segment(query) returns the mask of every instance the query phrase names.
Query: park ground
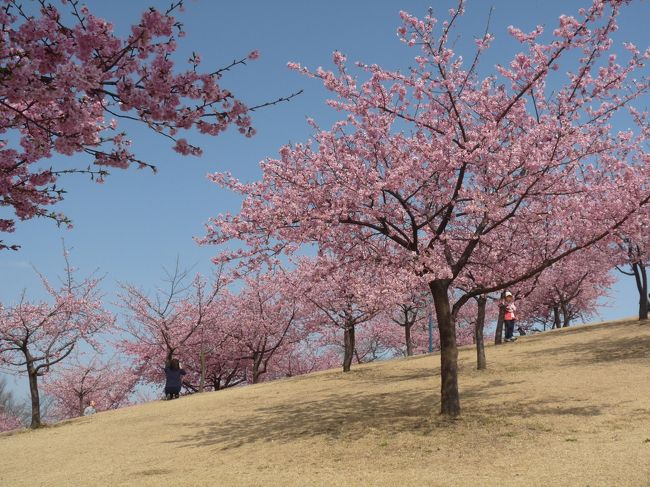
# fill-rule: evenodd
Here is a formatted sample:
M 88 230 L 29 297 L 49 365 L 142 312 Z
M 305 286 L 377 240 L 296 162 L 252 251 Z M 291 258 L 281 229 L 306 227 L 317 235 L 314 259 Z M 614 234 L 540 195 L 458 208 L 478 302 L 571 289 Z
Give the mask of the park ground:
M 182 398 L 175 401 L 160 401 L 98 414 L 35 431 L 0 435 L 0 485 L 16 487 L 122 485 L 153 486 L 272 486 L 650 486 L 650 322 L 624 321 L 558 330 L 524 338 L 515 343 L 487 347 L 488 371 L 475 371 L 475 351 L 469 346 L 460 350 L 460 384 L 463 412 L 460 420 L 450 421 L 439 418 L 439 356 L 435 354 L 353 367 L 352 372 L 329 371 L 273 382 Z

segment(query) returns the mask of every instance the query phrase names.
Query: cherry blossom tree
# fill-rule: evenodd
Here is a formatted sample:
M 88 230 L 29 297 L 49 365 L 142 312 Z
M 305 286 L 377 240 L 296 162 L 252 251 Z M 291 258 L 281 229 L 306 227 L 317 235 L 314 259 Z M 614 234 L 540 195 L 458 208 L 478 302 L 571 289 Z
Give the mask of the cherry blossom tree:
M 457 315 L 454 319 L 456 326 L 456 342 L 459 346 L 471 343 L 475 345 L 477 356 L 477 369 L 482 370 L 487 368 L 484 340 L 484 333 L 488 304 L 488 295 L 480 295 L 469 301 L 460 309 Z M 461 289 L 455 292 L 463 292 Z
M 247 361 L 238 355 L 239 350 L 232 341 L 221 343 L 219 347 L 209 344 L 204 350 L 204 361 L 200 362 L 200 355 L 193 353 L 191 349 L 184 350 L 179 356 L 187 375 L 183 377 L 183 386 L 191 393 L 212 390 L 216 391 L 239 385 L 247 382 Z M 201 382 L 201 370 L 205 370 L 203 382 Z
M 650 301 L 647 269 L 650 264 L 650 257 L 648 249 L 650 248 L 650 237 L 648 233 L 648 226 L 650 222 L 650 215 L 647 210 L 640 212 L 628 221 L 619 234 L 619 238 L 614 247 L 616 251 L 615 261 L 617 270 L 626 275 L 634 277 L 636 287 L 639 294 L 639 307 L 638 312 L 639 320 L 644 320 L 648 318 L 648 310 L 650 306 Z
M 274 272 L 244 277 L 236 284 L 242 288 L 236 293 L 223 288 L 232 279 L 222 275 L 221 269 L 215 274 L 211 286 L 198 275 L 188 287 L 186 273 L 177 266 L 173 272 L 166 272 L 165 285 L 160 287 L 152 296 L 133 286 L 123 286 L 122 305 L 129 313 L 125 329 L 133 338 L 119 342 L 118 348 L 142 365 L 142 376 L 145 381 L 157 384 L 162 379 L 161 370 L 162 361 L 150 360 L 157 356 L 179 359 L 188 373 L 183 380 L 184 389 L 190 393 L 203 391 L 207 388 L 218 390 L 247 382 L 258 383 L 268 374 L 270 378 L 278 376 L 274 368 L 285 352 L 302 338 L 298 330 L 299 306 L 294 293 L 289 292 L 283 274 Z
M 149 364 L 143 371 L 144 377 L 157 382 L 160 378 L 160 367 L 165 360 L 170 360 L 192 341 L 194 346 L 199 341 L 200 380 L 204 382 L 206 370 L 204 340 L 199 339 L 206 334 L 206 330 L 218 317 L 217 301 L 224 284 L 221 267 L 216 271 L 210 283 L 198 273 L 189 284 L 188 271 L 181 269 L 178 262 L 173 271 L 166 270 L 162 285 L 158 287 L 154 293 L 149 293 L 135 286 L 126 284 L 122 286 L 119 305 L 126 311 L 126 321 L 123 331 L 131 335 L 132 339 L 119 341 L 118 348 L 128 355 L 136 357 L 140 362 Z
M 44 392 L 53 398 L 54 415 L 60 419 L 82 416 L 85 408 L 93 400 L 96 404 L 96 409 L 101 411 L 115 409 L 129 404 L 129 399 L 140 377 L 139 372 L 113 360 L 103 364 L 100 356 L 97 355 L 85 364 L 78 356 L 75 362 L 61 367 L 60 369 L 45 376 L 43 387 Z
M 477 352 L 477 369 L 480 370 L 487 368 L 484 343 L 484 330 L 486 322 L 486 318 L 495 314 L 495 305 L 489 300 L 487 295 L 480 295 L 469 301 L 459 310 L 454 320 L 456 327 L 456 342 L 458 346 L 474 344 Z M 436 351 L 440 349 L 440 340 L 436 333 L 434 333 L 434 343 L 438 345 L 433 347 Z M 454 298 L 460 293 L 467 292 L 457 288 L 453 293 Z
M 378 314 L 375 318 L 357 328 L 355 340 L 354 356 L 359 364 L 372 362 L 378 360 L 383 360 L 393 358 L 397 352 L 401 356 L 404 349 L 404 337 L 400 329 L 395 326 L 394 322 L 384 319 L 383 314 Z
M 5 411 L 4 406 L 0 405 L 0 432 L 4 432 L 13 430 L 21 428 L 22 426 L 20 419 L 9 412 Z
M 237 385 L 247 381 L 247 361 L 241 355 L 239 346 L 231 335 L 228 318 L 237 312 L 231 307 L 232 301 L 227 292 L 216 300 L 209 304 L 210 311 L 202 321 L 201 329 L 190 338 L 183 348 L 179 351 L 178 356 L 187 372 L 183 379 L 183 384 L 188 392 L 201 392 L 208 388 L 214 390 L 219 390 Z
M 311 308 L 310 319 L 311 329 L 322 334 L 326 342 L 333 339 L 338 344 L 338 332 L 343 331 L 343 372 L 349 372 L 357 349 L 356 336 L 357 329 L 362 325 L 367 324 L 392 305 L 393 294 L 386 280 L 387 275 L 375 266 L 363 265 L 352 266 L 331 256 L 322 255 L 315 259 L 301 259 L 290 278 Z M 380 343 L 367 335 L 364 356 L 379 353 Z M 375 338 L 382 334 L 373 333 Z
M 535 286 L 518 307 L 520 316 L 524 323 L 543 322 L 545 330 L 547 322 L 552 322 L 551 328 L 557 328 L 568 327 L 574 321 L 580 318 L 584 320 L 596 313 L 600 300 L 608 295 L 608 291 L 616 281 L 611 273 L 612 253 L 604 249 L 593 248 L 582 254 L 575 255 L 563 261 L 561 265 L 554 265 L 544 270 L 536 280 Z
M 402 330 L 383 314 L 378 314 L 369 320 L 354 325 L 354 339 L 353 344 L 346 334 L 346 329 L 342 326 L 336 326 L 330 319 L 319 322 L 312 322 L 312 326 L 317 325 L 319 349 L 324 349 L 336 355 L 338 367 L 343 362 L 343 372 L 349 372 L 353 363 L 361 364 L 382 360 L 390 359 L 396 356 L 404 356 L 404 339 Z M 324 316 L 320 316 L 321 321 Z
M 230 311 L 227 324 L 228 334 L 234 341 L 234 345 L 239 351 L 239 355 L 247 364 L 247 368 L 250 372 L 249 381 L 254 384 L 260 382 L 265 374 L 270 370 L 274 356 L 282 354 L 286 347 L 301 340 L 303 336 L 300 325 L 302 309 L 294 293 L 290 291 L 290 283 L 279 270 L 272 270 L 266 273 L 247 276 L 242 279 L 243 287 L 239 293 L 231 295 L 231 304 L 226 308 Z
M 340 355 L 333 347 L 329 346 L 320 339 L 316 339 L 313 337 L 305 337 L 303 340 L 282 348 L 281 353 L 275 354 L 269 366 L 270 371 L 267 375 L 267 379 L 292 377 L 319 371 L 331 369 L 335 368 L 340 365 Z
M 487 368 L 487 364 L 485 355 L 484 338 L 484 330 L 486 314 L 486 309 L 488 300 L 486 295 L 480 295 L 475 297 L 477 308 L 477 314 L 474 331 L 474 341 L 476 345 L 477 359 L 477 369 L 482 370 Z
M 201 57 L 195 53 L 187 62 L 187 69 L 179 71 L 172 57 L 185 31 L 173 15 L 183 8 L 183 1 L 174 1 L 166 12 L 148 8 L 126 38 L 117 36 L 111 23 L 94 15 L 77 0 L 65 1 L 64 12 L 46 0 L 25 3 L 17 0 L 5 0 L 0 7 L 0 134 L 7 134 L 0 141 L 0 205 L 12 209 L 16 217 L 0 219 L 0 232 L 13 232 L 16 219 L 24 220 L 38 216 L 51 218 L 58 223 L 71 224 L 66 215 L 47 209 L 64 198 L 65 191 L 59 186 L 61 176 L 72 173 L 86 174 L 98 182 L 104 182 L 110 168 L 156 168 L 150 163 L 138 158 L 132 151 L 126 132 L 118 130 L 118 120 L 128 120 L 142 125 L 171 140 L 175 151 L 183 155 L 200 155 L 201 149 L 180 136 L 181 132 L 195 129 L 202 134 L 217 136 L 233 124 L 245 136 L 254 135 L 250 115 L 255 109 L 289 99 L 294 95 L 250 108 L 222 85 L 222 77 L 228 71 L 258 57 L 257 50 L 221 69 L 201 70 Z M 55 164 L 49 167 L 41 162 L 55 155 L 84 154 L 88 156 L 89 166 Z M 0 248 L 9 246 L 0 242 Z
M 52 368 L 70 355 L 80 343 L 84 342 L 95 348 L 100 348 L 96 338 L 100 332 L 108 330 L 114 323 L 114 317 L 103 308 L 98 279 L 90 277 L 79 282 L 75 277 L 75 271 L 70 265 L 67 252 L 65 252 L 66 267 L 65 276 L 58 289 L 41 275 L 41 280 L 45 290 L 50 297 L 50 302 L 29 300 L 25 290 L 16 304 L 8 305 L 0 303 L 0 362 L 18 372 L 27 373 L 31 399 L 31 428 L 41 427 L 41 416 L 38 378 L 50 372 Z
M 20 419 L 21 408 L 15 401 L 11 392 L 7 387 L 5 379 L 0 376 L 0 432 L 9 431 L 23 427 Z
M 493 293 L 534 277 L 546 268 L 607 238 L 650 199 L 647 176 L 649 155 L 643 150 L 650 130 L 647 117 L 630 106 L 650 85 L 645 69 L 650 52 L 626 43 L 627 57 L 620 62 L 612 52 L 612 36 L 623 1 L 595 0 L 575 16 L 563 15 L 545 42 L 541 25 L 529 34 L 510 26 L 509 33 L 525 49 L 482 79 L 478 74 L 479 61 L 494 37 L 488 32 L 477 41 L 477 52 L 468 65 L 450 46 L 464 8 L 462 0 L 442 24 L 430 14 L 421 19 L 402 12 L 403 23 L 398 32 L 405 44 L 421 49 L 408 73 L 387 70 L 375 65 L 358 65 L 368 78 L 362 82 L 347 72 L 345 55 L 334 53 L 335 72 L 320 69 L 313 71 L 291 62 L 291 67 L 320 80 L 336 97 L 327 103 L 345 115 L 328 131 L 311 121 L 315 136 L 305 144 L 287 145 L 280 150 L 280 157 L 262 162 L 262 180 L 244 185 L 227 174 L 213 174 L 213 181 L 244 196 L 240 214 L 213 217 L 203 243 L 221 245 L 240 239 L 246 247 L 221 251 L 216 262 L 238 259 L 242 266 L 254 267 L 282 253 L 292 253 L 303 244 L 317 244 L 320 250 L 351 259 L 371 254 L 392 268 L 407 268 L 428 286 L 433 297 L 441 345 L 441 413 L 453 417 L 460 415 L 455 319 L 465 303 L 479 296 Z M 627 117 L 635 129 L 616 133 L 610 128 L 615 116 Z M 472 273 L 473 285 L 452 300 L 453 287 Z M 519 265 L 506 267 L 496 276 L 493 270 L 514 255 Z M 527 253 L 535 241 L 541 244 L 542 252 Z
M 420 290 L 412 290 L 391 314 L 390 318 L 394 323 L 403 328 L 404 332 L 404 347 L 406 356 L 412 356 L 414 352 L 414 342 L 412 332 L 423 325 L 424 321 L 428 318 L 427 313 L 429 306 L 428 297 Z

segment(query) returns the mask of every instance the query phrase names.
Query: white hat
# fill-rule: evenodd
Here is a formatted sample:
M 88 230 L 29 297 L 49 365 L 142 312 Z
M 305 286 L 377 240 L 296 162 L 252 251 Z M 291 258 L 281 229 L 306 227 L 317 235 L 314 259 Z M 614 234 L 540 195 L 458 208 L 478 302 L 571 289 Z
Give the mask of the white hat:
M 505 293 L 505 297 L 512 297 L 512 293 L 510 291 L 506 291 Z

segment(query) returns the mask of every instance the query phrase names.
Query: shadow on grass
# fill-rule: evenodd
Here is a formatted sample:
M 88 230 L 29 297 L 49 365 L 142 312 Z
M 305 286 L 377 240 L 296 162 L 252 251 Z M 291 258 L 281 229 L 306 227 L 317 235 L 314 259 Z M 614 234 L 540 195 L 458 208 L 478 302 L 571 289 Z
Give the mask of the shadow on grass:
M 363 364 L 360 366 L 353 366 L 349 372 L 345 372 L 339 371 L 328 376 L 327 380 L 335 381 L 356 382 L 363 384 L 381 385 L 382 384 L 405 382 L 415 380 L 419 381 L 430 379 L 438 383 L 440 375 L 440 367 L 432 367 L 427 364 L 415 369 L 409 369 L 393 373 L 389 372 L 385 368 L 375 367 L 367 367 Z
M 318 397 L 306 397 L 300 400 L 267 406 L 262 405 L 240 418 L 219 420 L 218 416 L 205 421 L 178 424 L 178 428 L 193 430 L 170 442 L 180 447 L 213 447 L 225 450 L 257 442 L 281 443 L 314 438 L 353 440 L 372 434 L 383 437 L 405 432 L 431 436 L 462 424 L 463 421 L 446 421 L 437 415 L 439 406 L 438 381 L 439 368 L 422 365 L 396 374 L 374 367 L 353 368 L 350 373 L 328 374 L 321 378 L 327 382 L 331 379 L 346 382 L 345 390 L 327 389 L 318 393 Z M 543 399 L 529 399 L 511 396 L 521 381 L 495 379 L 478 387 L 470 388 L 461 387 L 461 400 L 466 411 L 464 418 L 476 428 L 483 424 L 488 428 L 520 419 L 550 421 L 557 417 L 570 416 L 584 418 L 603 415 L 603 405 L 577 404 L 570 398 L 550 395 Z M 612 361 L 650 358 L 650 336 L 610 338 L 591 339 L 587 344 L 563 344 L 525 352 L 534 356 L 557 357 L 560 365 L 607 363 Z M 648 323 L 624 322 L 561 330 L 558 334 L 564 336 L 584 333 L 605 328 L 622 329 L 629 326 L 650 326 Z M 389 390 L 392 383 L 411 381 L 420 381 L 420 387 L 394 392 L 362 392 L 365 386 L 382 384 Z M 431 389 L 422 389 L 421 380 L 432 379 Z
M 578 365 L 604 363 L 615 361 L 646 359 L 650 360 L 650 336 L 640 336 L 638 337 L 624 337 L 618 338 L 610 337 L 592 340 L 585 344 L 569 344 L 544 348 L 540 350 L 526 351 L 527 355 L 548 357 L 557 356 L 563 356 L 559 365 Z
M 551 336 L 564 336 L 575 335 L 607 329 L 627 328 L 637 326 L 645 326 L 650 328 L 650 320 L 646 321 L 640 321 L 637 319 L 631 319 L 627 320 L 592 324 L 587 324 L 583 325 L 579 324 L 573 325 L 569 327 L 552 330 L 550 329 L 542 332 L 536 333 L 526 336 L 526 341 L 541 339 Z
M 437 397 L 433 392 L 411 391 L 399 393 L 354 394 L 332 393 L 318 399 L 305 399 L 299 402 L 284 403 L 268 407 L 258 407 L 251 414 L 236 420 L 220 421 L 218 420 L 180 424 L 180 428 L 200 429 L 200 432 L 180 436 L 172 442 L 187 447 L 221 446 L 225 450 L 258 441 L 288 442 L 300 438 L 328 437 L 333 439 L 350 438 L 357 438 L 366 434 L 374 428 L 390 434 L 406 431 L 430 431 L 429 424 L 432 408 L 436 407 Z
M 367 393 L 332 393 L 317 399 L 306 398 L 298 402 L 289 402 L 267 407 L 259 407 L 244 417 L 234 420 L 212 420 L 178 424 L 179 430 L 188 429 L 195 430 L 190 434 L 182 434 L 169 443 L 182 447 L 216 447 L 222 450 L 228 450 L 255 442 L 284 443 L 311 438 L 323 438 L 337 440 L 355 440 L 370 434 L 385 438 L 403 431 L 433 437 L 443 430 L 460 426 L 464 422 L 446 420 L 438 416 L 439 394 L 432 391 L 410 390 L 397 392 Z M 467 418 L 471 423 L 500 424 L 502 417 L 506 419 L 556 416 L 560 415 L 593 416 L 601 414 L 601 410 L 594 406 L 562 406 L 563 398 L 550 398 L 544 401 L 523 401 L 519 399 L 505 399 L 502 395 L 511 393 L 511 387 L 517 383 L 497 380 L 478 388 L 463 390 L 461 397 L 469 411 Z M 491 404 L 475 404 L 478 398 L 498 399 Z

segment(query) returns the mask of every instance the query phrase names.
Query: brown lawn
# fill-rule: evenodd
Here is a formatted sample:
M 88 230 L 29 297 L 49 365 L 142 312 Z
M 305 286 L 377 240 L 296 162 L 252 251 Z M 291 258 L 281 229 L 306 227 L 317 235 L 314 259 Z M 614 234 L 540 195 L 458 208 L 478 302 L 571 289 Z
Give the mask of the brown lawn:
M 433 355 L 353 367 L 350 373 L 331 371 L 274 382 L 111 411 L 40 430 L 0 436 L 0 486 L 93 486 L 97 485 L 324 486 L 511 486 L 650 486 L 650 324 L 629 321 L 565 329 L 520 339 L 517 343 L 487 348 L 489 371 L 474 371 L 475 351 L 470 347 L 460 351 L 460 380 L 463 415 L 459 421 L 444 421 L 438 416 L 439 356 Z

